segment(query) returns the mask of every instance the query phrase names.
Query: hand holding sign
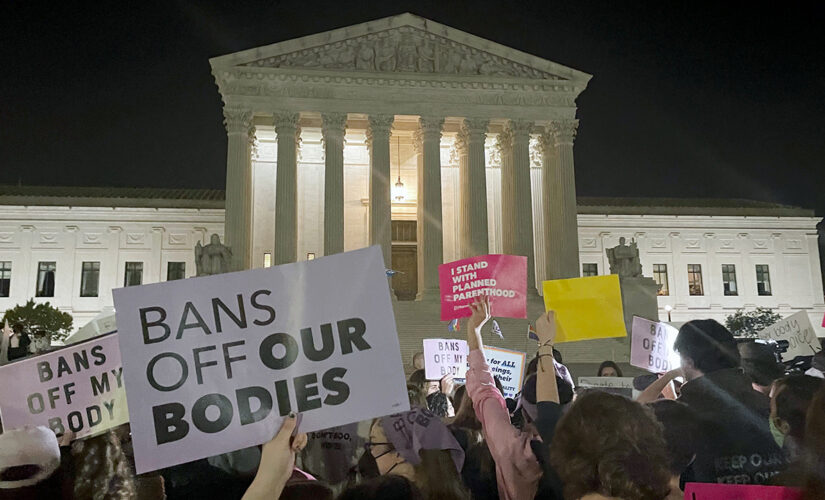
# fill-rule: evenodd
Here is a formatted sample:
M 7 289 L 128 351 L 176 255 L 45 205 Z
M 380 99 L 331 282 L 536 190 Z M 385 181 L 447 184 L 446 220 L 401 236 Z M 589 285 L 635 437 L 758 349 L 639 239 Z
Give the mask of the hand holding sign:
M 263 445 L 260 464 L 254 480 L 243 496 L 241 500 L 252 500 L 278 498 L 291 474 L 295 464 L 296 453 L 301 451 L 307 444 L 307 434 L 300 434 L 294 437 L 292 436 L 298 421 L 293 413 L 288 418 L 284 419 L 281 427 L 275 437 Z

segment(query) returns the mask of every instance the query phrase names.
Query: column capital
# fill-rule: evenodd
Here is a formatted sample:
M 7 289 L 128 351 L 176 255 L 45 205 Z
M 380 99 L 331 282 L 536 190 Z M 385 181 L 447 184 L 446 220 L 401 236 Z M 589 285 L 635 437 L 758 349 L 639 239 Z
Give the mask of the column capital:
M 520 120 L 509 120 L 505 128 L 505 129 L 511 137 L 513 141 L 529 141 L 531 131 L 534 125 L 534 123 L 530 121 Z
M 552 134 L 555 140 L 555 145 L 572 145 L 576 135 L 579 120 L 575 119 L 564 120 L 552 121 L 549 126 L 549 130 Z
M 472 143 L 477 141 L 484 142 L 489 124 L 489 120 L 485 119 L 471 118 L 464 118 L 461 127 L 461 131 L 465 134 L 467 141 Z
M 250 123 L 250 124 L 247 130 L 249 144 L 250 146 L 250 156 L 253 161 L 256 161 L 258 158 L 258 146 L 259 144 L 256 135 L 256 126 Z
M 419 130 L 423 139 L 432 140 L 437 140 L 441 138 L 442 128 L 445 121 L 443 117 L 425 116 L 421 116 L 419 119 Z
M 224 124 L 228 134 L 239 134 L 248 133 L 248 130 L 251 124 L 253 114 L 250 109 L 238 108 L 230 108 L 224 107 L 223 111 L 224 119 Z
M 550 130 L 546 130 L 546 131 L 539 135 L 538 140 L 537 146 L 540 151 L 543 155 L 548 155 L 553 153 L 555 146 L 555 138 L 553 134 Z
M 325 136 L 334 134 L 337 135 L 343 135 L 346 129 L 347 115 L 346 113 L 322 113 L 322 134 Z
M 277 134 L 279 129 L 286 131 L 290 129 L 298 129 L 299 113 L 283 112 L 277 112 L 273 112 L 273 121 Z
M 507 154 L 512 148 L 513 144 L 513 134 L 509 129 L 505 128 L 497 136 L 495 145 L 502 156 Z
M 372 148 L 373 140 L 380 140 L 386 138 L 388 141 L 394 120 L 394 115 L 370 115 L 368 119 L 369 125 L 366 132 L 366 144 L 368 148 Z

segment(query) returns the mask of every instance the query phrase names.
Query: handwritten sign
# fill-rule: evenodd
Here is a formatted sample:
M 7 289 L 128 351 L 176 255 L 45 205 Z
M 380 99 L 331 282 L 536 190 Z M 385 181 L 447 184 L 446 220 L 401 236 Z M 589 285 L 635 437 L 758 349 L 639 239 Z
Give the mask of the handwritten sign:
M 491 303 L 491 315 L 499 317 L 526 318 L 527 257 L 495 254 L 473 257 L 445 264 L 439 265 L 439 277 L 441 300 L 441 320 L 444 321 L 471 316 L 470 304 L 479 297 L 489 296 Z
M 554 310 L 557 330 L 556 343 L 616 337 L 625 337 L 627 334 L 623 316 L 623 309 L 618 275 L 605 275 L 601 276 L 543 281 L 544 299 L 546 310 Z
M 634 316 L 632 325 L 631 340 L 631 349 L 630 364 L 639 368 L 655 373 L 663 373 L 680 366 L 680 356 L 672 349 L 679 330 L 664 322 L 657 322 Z
M 804 311 L 800 311 L 758 332 L 757 336 L 762 339 L 779 341 L 784 340 L 788 341 L 789 345 L 787 352 L 781 354 L 783 361 L 789 361 L 798 356 L 810 356 L 820 351 L 821 347 L 808 314 Z
M 630 398 L 635 397 L 636 393 L 633 387 L 633 377 L 578 377 L 578 388 L 589 388 L 603 390 L 610 393 L 622 395 Z
M 455 378 L 464 378 L 467 367 L 468 346 L 466 340 L 448 339 L 423 339 L 423 348 L 425 364 L 425 377 L 429 380 L 438 380 L 447 375 L 451 375 Z
M 685 488 L 685 499 L 696 500 L 803 500 L 802 490 L 793 488 L 774 486 L 697 483 L 686 483 Z
M 136 469 L 141 473 L 260 444 L 274 437 L 284 417 L 292 411 L 302 413 L 301 432 L 311 432 L 406 410 L 409 406 L 394 316 L 380 247 L 376 246 L 313 260 L 267 268 L 113 290 L 125 380 L 128 390 Z
M 71 430 L 77 438 L 98 434 L 129 421 L 123 384 L 121 362 L 116 333 L 50 353 L 0 366 L 0 409 L 4 427 L 8 429 L 31 425 L 41 425 L 49 427 L 58 435 Z

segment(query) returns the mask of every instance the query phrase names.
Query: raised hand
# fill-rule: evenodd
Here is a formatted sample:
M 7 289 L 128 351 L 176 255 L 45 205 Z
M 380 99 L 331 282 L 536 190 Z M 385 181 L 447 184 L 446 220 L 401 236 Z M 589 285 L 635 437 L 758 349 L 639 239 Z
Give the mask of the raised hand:
M 554 311 L 550 310 L 537 318 L 536 323 L 536 333 L 539 338 L 539 345 L 545 344 L 550 345 L 554 342 L 556 335 L 556 327 Z
M 477 298 L 470 306 L 472 313 L 468 325 L 468 334 L 472 331 L 480 329 L 490 318 L 490 301 L 488 296 L 482 296 L 484 297 Z
M 307 440 L 306 434 L 299 434 L 293 438 L 292 434 L 297 424 L 297 419 L 293 414 L 284 419 L 281 429 L 274 438 L 263 445 L 260 464 L 255 478 L 243 497 L 244 500 L 270 499 L 279 497 L 294 468 L 296 453 L 300 451 L 306 446 Z

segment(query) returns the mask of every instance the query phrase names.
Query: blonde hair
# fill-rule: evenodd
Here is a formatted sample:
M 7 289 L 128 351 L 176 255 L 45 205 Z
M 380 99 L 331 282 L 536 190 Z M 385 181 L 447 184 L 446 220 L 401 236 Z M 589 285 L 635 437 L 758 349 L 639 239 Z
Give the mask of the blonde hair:
M 126 456 L 123 451 L 119 438 L 111 430 L 103 434 L 86 439 L 76 441 L 72 443 L 72 451 L 75 473 L 73 491 L 75 500 L 129 500 L 137 498 L 134 477 Z

